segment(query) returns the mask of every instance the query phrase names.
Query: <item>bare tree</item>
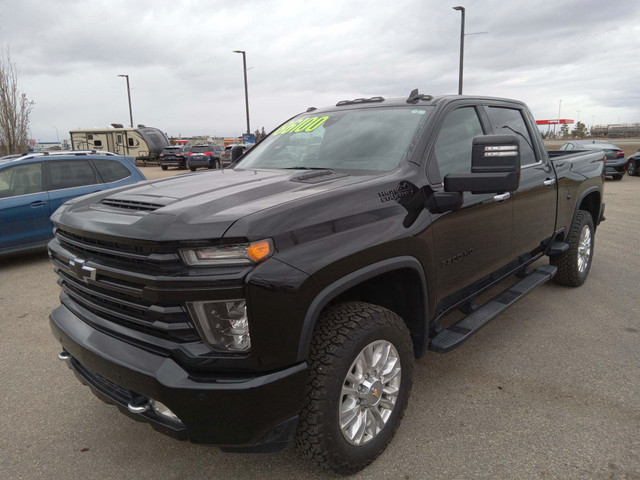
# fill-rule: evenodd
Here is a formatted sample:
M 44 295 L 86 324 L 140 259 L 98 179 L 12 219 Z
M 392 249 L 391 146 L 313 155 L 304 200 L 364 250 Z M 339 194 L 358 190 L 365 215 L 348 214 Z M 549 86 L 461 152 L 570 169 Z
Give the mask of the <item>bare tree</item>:
M 22 153 L 28 150 L 28 135 L 30 115 L 34 102 L 28 99 L 25 94 L 18 90 L 18 71 L 15 64 L 11 60 L 8 47 L 0 51 L 0 154 L 5 155 L 15 153 Z

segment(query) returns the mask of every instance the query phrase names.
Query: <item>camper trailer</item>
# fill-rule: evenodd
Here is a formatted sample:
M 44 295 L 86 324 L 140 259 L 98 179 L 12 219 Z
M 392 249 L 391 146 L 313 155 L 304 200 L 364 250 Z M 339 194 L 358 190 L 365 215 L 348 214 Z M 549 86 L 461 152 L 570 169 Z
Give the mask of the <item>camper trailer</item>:
M 79 129 L 70 131 L 72 150 L 104 150 L 118 154 L 133 157 L 145 164 L 149 161 L 157 161 L 158 156 L 164 147 L 169 145 L 168 139 L 162 131 L 156 128 L 142 125 L 131 128 L 124 127 L 120 124 L 111 124 L 111 127 L 104 128 Z

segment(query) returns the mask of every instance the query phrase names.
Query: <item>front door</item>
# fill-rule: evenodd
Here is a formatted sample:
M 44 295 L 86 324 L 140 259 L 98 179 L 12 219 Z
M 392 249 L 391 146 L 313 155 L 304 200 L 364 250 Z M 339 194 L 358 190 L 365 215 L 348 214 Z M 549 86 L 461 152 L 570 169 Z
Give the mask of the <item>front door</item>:
M 434 216 L 432 228 L 435 254 L 437 302 L 445 308 L 465 298 L 464 288 L 488 276 L 508 263 L 511 250 L 512 220 L 512 199 L 501 201 L 495 194 L 472 194 L 466 191 L 461 209 Z M 485 134 L 476 106 L 470 105 L 459 107 L 444 113 L 446 115 L 437 128 L 437 137 L 429 162 L 437 162 L 441 182 L 447 173 L 471 173 L 472 138 Z M 430 179 L 433 184 L 438 182 Z

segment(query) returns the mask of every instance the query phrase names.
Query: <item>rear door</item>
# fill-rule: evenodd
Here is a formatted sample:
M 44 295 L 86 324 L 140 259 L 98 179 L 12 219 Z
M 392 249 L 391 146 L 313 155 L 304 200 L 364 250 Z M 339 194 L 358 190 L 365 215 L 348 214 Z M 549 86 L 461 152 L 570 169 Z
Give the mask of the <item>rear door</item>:
M 49 220 L 49 197 L 43 186 L 42 175 L 42 162 L 11 166 L 0 171 L 0 249 L 45 241 L 52 236 L 52 226 Z
M 471 284 L 489 275 L 510 261 L 512 225 L 512 203 L 510 199 L 499 202 L 494 194 L 473 194 L 465 191 L 463 206 L 458 210 L 434 215 L 433 230 L 436 271 L 436 286 L 438 303 Z M 448 111 L 442 112 L 444 116 L 436 127 L 437 137 L 429 162 L 437 162 L 440 179 L 430 179 L 431 183 L 439 184 L 435 188 L 442 188 L 442 180 L 447 173 L 471 173 L 472 138 L 485 134 L 487 127 L 482 125 L 479 107 L 463 104 L 459 107 L 452 106 Z M 452 301 L 453 303 L 463 298 L 458 298 Z
M 521 173 L 519 189 L 512 194 L 513 216 L 512 259 L 518 257 L 533 252 L 541 248 L 541 242 L 550 238 L 553 234 L 555 229 L 557 198 L 557 186 L 555 173 L 551 165 L 546 149 L 542 149 L 534 137 L 536 127 L 524 108 L 512 105 L 490 105 L 485 107 L 494 134 L 514 134 L 520 139 Z
M 104 184 L 100 182 L 95 170 L 91 163 L 88 159 L 60 160 L 45 161 L 45 169 L 49 186 L 50 212 L 52 213 L 61 205 L 68 200 L 83 195 L 99 191 L 106 188 Z

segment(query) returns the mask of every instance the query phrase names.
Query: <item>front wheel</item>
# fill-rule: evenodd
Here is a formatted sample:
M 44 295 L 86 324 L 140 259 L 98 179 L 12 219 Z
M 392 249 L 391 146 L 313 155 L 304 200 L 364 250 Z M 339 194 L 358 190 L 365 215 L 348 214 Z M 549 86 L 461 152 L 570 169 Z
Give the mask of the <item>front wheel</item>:
M 165 171 L 168 169 L 168 166 L 164 165 L 163 166 L 162 164 L 161 169 Z
M 301 413 L 296 442 L 298 450 L 324 467 L 340 474 L 351 474 L 364 468 L 382 453 L 392 438 L 404 414 L 411 388 L 411 376 L 413 365 L 413 350 L 409 331 L 401 318 L 387 309 L 367 303 L 354 302 L 336 305 L 323 312 L 315 328 L 308 355 L 309 371 L 306 390 L 307 398 Z
M 638 175 L 638 168 L 635 162 L 631 161 L 629 161 L 627 165 L 627 174 L 630 176 L 634 176 Z
M 196 169 L 195 167 L 189 167 L 190 171 L 194 172 Z
M 570 286 L 579 286 L 583 284 L 587 277 L 589 272 L 592 260 L 594 248 L 594 225 L 592 217 L 590 213 L 580 209 L 568 238 L 569 249 L 561 255 L 551 258 L 551 264 L 558 267 L 558 271 L 554 279 L 559 284 Z

